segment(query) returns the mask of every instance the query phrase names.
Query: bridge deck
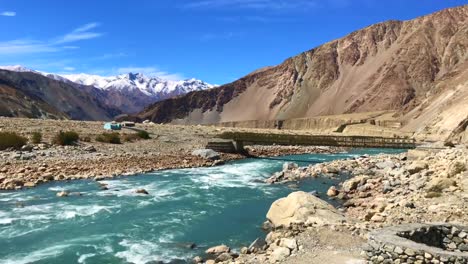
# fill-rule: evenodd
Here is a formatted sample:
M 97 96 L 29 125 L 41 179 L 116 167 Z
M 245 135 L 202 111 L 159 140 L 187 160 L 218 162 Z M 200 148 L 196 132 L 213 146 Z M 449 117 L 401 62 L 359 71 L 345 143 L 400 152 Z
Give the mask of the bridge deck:
M 226 132 L 220 135 L 220 138 L 233 140 L 242 145 L 248 144 L 267 145 L 306 145 L 329 146 L 354 147 L 371 148 L 404 148 L 408 149 L 417 147 L 414 139 L 404 138 L 389 138 L 381 137 L 359 136 L 345 136 L 323 135 L 304 135 L 290 134 L 268 133 L 240 132 Z

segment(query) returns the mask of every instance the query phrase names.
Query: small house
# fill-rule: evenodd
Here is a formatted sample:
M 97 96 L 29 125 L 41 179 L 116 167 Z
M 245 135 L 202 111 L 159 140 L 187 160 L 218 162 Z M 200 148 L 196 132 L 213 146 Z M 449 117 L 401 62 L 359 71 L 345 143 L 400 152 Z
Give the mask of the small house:
M 121 124 L 113 122 L 112 123 L 108 122 L 110 123 L 105 123 L 104 128 L 104 129 L 109 130 L 121 130 L 122 126 Z

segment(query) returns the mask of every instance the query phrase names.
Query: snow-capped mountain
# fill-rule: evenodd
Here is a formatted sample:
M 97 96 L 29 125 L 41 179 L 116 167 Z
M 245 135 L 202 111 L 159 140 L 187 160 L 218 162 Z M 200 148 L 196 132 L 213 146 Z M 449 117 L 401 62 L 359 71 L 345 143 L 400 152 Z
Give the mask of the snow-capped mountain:
M 32 70 L 32 69 L 27 68 L 20 65 L 7 65 L 5 66 L 0 66 L 1 71 L 2 70 L 5 70 L 17 72 L 27 72 L 40 73 L 40 72 Z
M 192 79 L 177 81 L 162 79 L 158 77 L 149 77 L 140 73 L 128 73 L 110 77 L 104 77 L 96 75 L 81 74 L 71 75 L 61 75 L 69 80 L 84 85 L 93 86 L 105 90 L 117 90 L 129 92 L 137 90 L 149 96 L 159 99 L 166 99 L 166 98 L 183 94 L 193 91 L 195 91 L 213 88 L 214 86 L 197 79 Z
M 30 72 L 42 75 L 54 80 L 70 84 L 89 93 L 97 93 L 92 88 L 100 90 L 104 101 L 107 105 L 118 108 L 124 113 L 135 113 L 140 111 L 150 104 L 173 97 L 185 94 L 189 92 L 213 88 L 215 86 L 196 79 L 190 79 L 177 81 L 164 79 L 157 77 L 150 77 L 140 73 L 131 73 L 108 77 L 86 74 L 58 74 L 35 71 L 19 65 L 13 66 L 0 66 L 1 69 L 18 72 Z

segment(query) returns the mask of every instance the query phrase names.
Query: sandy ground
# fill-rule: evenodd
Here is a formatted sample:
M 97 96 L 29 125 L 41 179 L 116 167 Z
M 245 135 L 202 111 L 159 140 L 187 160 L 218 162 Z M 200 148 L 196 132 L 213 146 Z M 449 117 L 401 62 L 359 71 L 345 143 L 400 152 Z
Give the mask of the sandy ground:
M 289 257 L 284 263 L 289 264 L 361 264 L 366 262 L 360 257 L 361 248 L 367 242 L 360 237 L 352 234 L 351 232 L 345 229 L 339 230 L 334 230 L 330 228 L 315 228 L 302 233 L 296 238 L 300 244 L 304 246 L 304 248 L 298 255 Z

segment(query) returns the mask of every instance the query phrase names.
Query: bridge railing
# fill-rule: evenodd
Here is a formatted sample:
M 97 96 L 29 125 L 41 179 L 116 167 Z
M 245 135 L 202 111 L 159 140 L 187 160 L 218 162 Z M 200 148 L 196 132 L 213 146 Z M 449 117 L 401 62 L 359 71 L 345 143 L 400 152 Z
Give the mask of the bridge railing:
M 311 145 L 332 146 L 355 147 L 368 147 L 391 148 L 416 148 L 416 143 L 414 139 L 406 138 L 391 138 L 381 137 L 359 136 L 344 136 L 322 135 L 307 135 L 287 134 L 267 133 L 239 132 L 226 132 L 220 135 L 220 138 L 228 139 L 246 144 L 271 145 L 273 144 L 282 145 Z

